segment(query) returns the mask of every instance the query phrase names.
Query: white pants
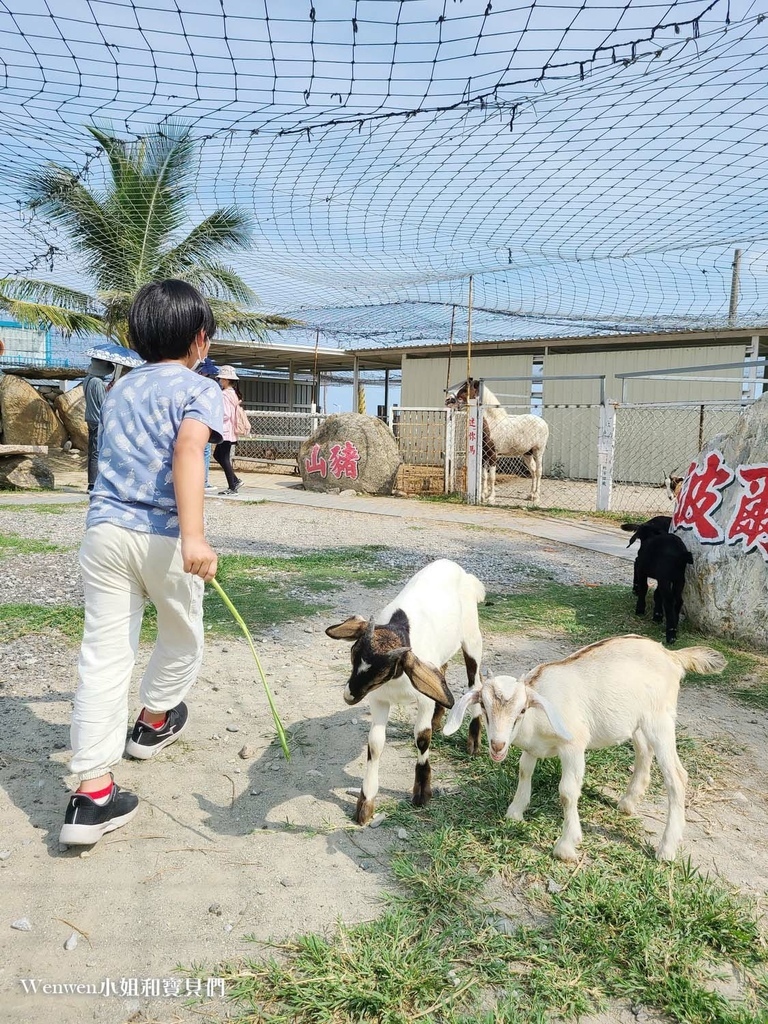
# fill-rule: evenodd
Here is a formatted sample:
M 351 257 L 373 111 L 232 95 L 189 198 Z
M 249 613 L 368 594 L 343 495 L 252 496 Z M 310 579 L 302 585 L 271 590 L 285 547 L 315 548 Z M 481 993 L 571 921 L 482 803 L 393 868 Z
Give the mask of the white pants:
M 100 524 L 86 530 L 79 557 L 85 588 L 85 625 L 78 666 L 79 680 L 74 702 L 71 735 L 72 752 L 71 771 L 86 780 L 106 774 L 121 758 L 125 747 L 129 691 L 146 600 L 151 600 L 157 608 L 158 640 L 141 682 L 140 697 L 143 706 L 154 712 L 168 711 L 182 700 L 195 682 L 202 662 L 204 637 L 202 611 L 204 585 L 201 579 L 183 571 L 180 539 L 127 530 L 114 524 Z

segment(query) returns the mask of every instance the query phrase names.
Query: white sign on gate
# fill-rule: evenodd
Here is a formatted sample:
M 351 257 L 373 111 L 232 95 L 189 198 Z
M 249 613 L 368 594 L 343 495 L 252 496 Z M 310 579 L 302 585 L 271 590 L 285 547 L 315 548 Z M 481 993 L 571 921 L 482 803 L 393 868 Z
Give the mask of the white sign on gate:
M 482 410 L 478 403 L 477 399 L 470 399 L 467 408 L 467 490 L 468 502 L 476 504 L 481 501 L 482 487 Z

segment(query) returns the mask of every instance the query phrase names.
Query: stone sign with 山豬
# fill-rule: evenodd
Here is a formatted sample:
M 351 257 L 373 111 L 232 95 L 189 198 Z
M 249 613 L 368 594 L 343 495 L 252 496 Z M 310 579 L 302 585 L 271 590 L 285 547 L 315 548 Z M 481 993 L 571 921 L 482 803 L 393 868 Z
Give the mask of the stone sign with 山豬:
M 692 553 L 694 563 L 687 573 L 684 600 L 686 615 L 696 627 L 708 634 L 743 639 L 762 647 L 768 647 L 768 394 L 745 411 L 732 432 L 712 439 L 688 470 L 674 510 L 672 526 Z
M 353 490 L 359 493 L 384 495 L 392 493 L 401 459 L 396 440 L 386 424 L 376 418 L 353 413 L 330 416 L 320 426 L 301 446 L 298 457 L 299 468 L 306 490 L 333 492 Z

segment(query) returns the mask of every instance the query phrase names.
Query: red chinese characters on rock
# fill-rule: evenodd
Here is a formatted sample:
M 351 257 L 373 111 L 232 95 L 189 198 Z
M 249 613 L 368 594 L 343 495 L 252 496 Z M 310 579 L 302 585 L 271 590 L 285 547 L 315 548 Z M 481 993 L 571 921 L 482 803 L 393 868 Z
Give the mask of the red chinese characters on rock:
M 323 479 L 327 477 L 327 460 L 320 454 L 321 448 L 319 444 L 314 444 L 309 457 L 305 458 L 305 468 L 307 473 L 311 475 L 319 473 Z
M 715 451 L 708 454 L 703 466 L 697 467 L 696 463 L 691 464 L 676 505 L 672 518 L 672 529 L 690 529 L 701 543 L 716 544 L 724 543 L 725 535 L 723 528 L 714 520 L 713 515 L 722 504 L 724 490 L 735 478 L 734 472 L 725 463 L 722 453 Z
M 355 481 L 358 477 L 358 465 L 360 454 L 357 448 L 351 441 L 347 440 L 343 445 L 337 443 L 330 448 L 330 463 L 331 473 L 338 478 L 345 477 Z
M 736 475 L 744 490 L 727 529 L 727 544 L 736 544 L 742 539 L 746 553 L 758 548 L 764 560 L 768 561 L 768 464 L 759 464 L 748 466 L 738 466 Z

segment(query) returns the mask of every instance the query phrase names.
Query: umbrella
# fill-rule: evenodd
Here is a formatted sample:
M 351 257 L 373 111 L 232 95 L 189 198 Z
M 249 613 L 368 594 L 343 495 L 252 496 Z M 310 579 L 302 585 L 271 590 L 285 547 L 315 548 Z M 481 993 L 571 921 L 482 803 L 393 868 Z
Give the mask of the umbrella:
M 143 365 L 144 361 L 136 352 L 117 343 L 109 341 L 103 341 L 86 350 L 85 354 L 91 357 L 116 364 L 120 366 L 133 368 Z
M 216 377 L 219 371 L 218 367 L 210 357 L 206 357 L 197 368 L 197 373 L 207 377 Z

